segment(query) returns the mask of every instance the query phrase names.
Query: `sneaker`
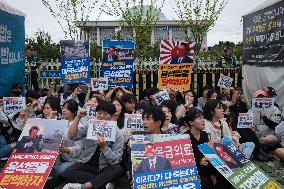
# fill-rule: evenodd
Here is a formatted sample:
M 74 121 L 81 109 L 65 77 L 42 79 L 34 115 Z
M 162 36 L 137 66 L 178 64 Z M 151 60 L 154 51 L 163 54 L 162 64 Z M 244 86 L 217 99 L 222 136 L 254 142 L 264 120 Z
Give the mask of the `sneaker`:
M 70 183 L 66 184 L 63 188 L 64 189 L 81 189 L 82 188 L 82 184 L 76 183 Z

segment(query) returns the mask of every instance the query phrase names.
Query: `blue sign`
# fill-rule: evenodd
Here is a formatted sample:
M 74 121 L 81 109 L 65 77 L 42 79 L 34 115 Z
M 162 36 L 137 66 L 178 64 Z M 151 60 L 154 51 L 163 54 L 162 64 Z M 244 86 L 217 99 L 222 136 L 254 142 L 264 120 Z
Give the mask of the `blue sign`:
M 60 41 L 61 51 L 61 76 L 62 82 L 66 84 L 83 83 L 90 83 L 90 68 L 89 47 L 89 42 L 87 41 L 83 41 L 63 40 L 65 41 Z
M 61 78 L 61 70 L 44 70 L 40 71 L 40 77 L 43 78 L 49 79 L 56 78 Z
M 134 67 L 133 63 L 134 59 L 134 42 L 132 41 L 127 41 L 107 40 L 103 40 L 102 45 L 102 55 L 103 59 L 102 62 L 103 62 L 102 67 L 102 75 L 103 77 L 107 77 L 109 81 L 109 87 L 119 86 L 123 86 L 129 88 L 133 88 L 133 71 Z
M 11 87 L 14 83 L 18 83 L 21 85 L 22 91 L 24 91 L 25 77 L 25 33 L 24 20 L 25 20 L 24 16 L 20 16 L 16 15 L 0 10 L 0 73 L 2 74 L 0 80 L 0 96 L 10 96 Z

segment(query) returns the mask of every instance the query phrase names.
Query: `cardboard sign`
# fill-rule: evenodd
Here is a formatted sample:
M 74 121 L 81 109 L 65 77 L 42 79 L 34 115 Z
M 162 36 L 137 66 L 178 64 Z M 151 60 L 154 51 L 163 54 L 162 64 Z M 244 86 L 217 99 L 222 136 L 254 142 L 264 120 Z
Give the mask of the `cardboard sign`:
M 274 105 L 274 103 L 275 99 L 273 98 L 253 98 L 252 103 L 252 109 L 256 111 L 259 111 L 263 109 L 267 111 L 273 111 Z
M 234 79 L 228 76 L 222 75 L 221 75 L 219 79 L 217 87 L 218 86 L 221 88 L 230 88 L 232 84 L 233 80 Z
M 127 114 L 126 112 L 125 117 L 124 126 L 127 130 L 134 131 L 144 131 L 143 120 L 142 118 L 142 114 Z
M 181 90 L 186 91 L 190 89 L 191 80 L 192 68 L 192 64 L 160 64 L 159 67 L 158 86 L 159 89 L 163 89 L 168 88 L 166 89 Z
M 262 189 L 269 188 L 284 188 L 278 183 L 269 177 L 266 173 L 253 163 L 245 157 L 233 143 L 232 141 L 225 139 L 221 141 L 216 141 L 204 144 L 198 146 L 200 150 L 209 160 L 212 165 L 237 189 L 256 188 Z
M 155 101 L 158 106 L 164 101 L 166 100 L 170 100 L 170 98 L 168 92 L 165 90 L 164 90 L 160 91 L 161 92 L 154 94 L 156 95 L 153 95 Z
M 93 78 L 91 79 L 92 91 L 107 90 L 108 90 L 108 78 Z
M 25 97 L 3 97 L 3 111 L 7 114 L 11 114 L 13 113 L 22 111 L 26 109 L 26 102 Z
M 46 181 L 57 158 L 58 150 L 62 142 L 63 138 L 67 133 L 68 122 L 65 120 L 35 119 L 28 119 L 20 137 L 13 152 L 0 175 L 0 188 L 27 189 L 43 188 Z
M 239 113 L 238 122 L 237 128 L 251 128 L 253 125 L 253 115 L 255 114 L 251 113 Z
M 133 135 L 130 140 L 131 150 L 131 155 L 134 189 L 147 188 L 186 188 L 199 189 L 201 188 L 191 143 L 188 135 L 175 135 L 175 136 L 164 134 L 158 135 Z M 150 161 L 149 156 L 155 156 L 156 161 L 154 162 Z M 148 179 L 142 179 L 144 178 L 150 178 Z M 149 179 L 154 178 L 156 179 Z
M 86 106 L 87 114 L 90 118 L 96 118 L 96 110 L 97 104 L 90 103 L 86 103 L 85 106 Z
M 93 119 L 90 119 L 89 121 L 89 125 L 87 135 L 87 139 L 96 140 L 97 140 L 98 136 L 99 136 L 103 137 L 105 141 L 110 141 L 114 142 L 115 140 L 116 131 L 117 127 L 117 122 L 115 121 L 109 121 Z

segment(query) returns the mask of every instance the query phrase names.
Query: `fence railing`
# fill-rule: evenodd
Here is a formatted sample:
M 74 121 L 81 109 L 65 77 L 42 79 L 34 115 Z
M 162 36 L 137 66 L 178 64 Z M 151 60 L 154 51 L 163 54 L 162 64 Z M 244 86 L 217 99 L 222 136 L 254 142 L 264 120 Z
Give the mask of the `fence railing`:
M 242 73 L 240 68 L 214 68 L 210 62 L 200 64 L 194 67 L 193 72 L 191 78 L 191 87 L 199 96 L 202 95 L 202 87 L 206 85 L 211 85 L 217 88 L 217 84 L 221 74 L 223 75 L 230 76 L 233 80 L 232 87 L 241 87 L 242 83 Z M 135 65 L 134 74 L 134 83 L 132 91 L 136 94 L 137 99 L 140 99 L 144 90 L 151 87 L 156 87 L 158 83 L 158 64 L 155 60 L 155 62 L 143 62 L 142 65 Z M 38 72 L 39 78 L 38 83 L 39 81 L 40 88 L 45 88 L 52 81 L 59 83 L 60 79 L 58 78 L 44 78 L 40 77 L 40 72 L 46 71 L 46 70 L 55 72 L 60 73 L 61 68 L 59 62 L 46 62 L 42 63 L 37 63 L 37 65 L 40 65 L 37 70 L 30 69 L 33 67 L 36 67 L 36 63 L 28 64 L 26 66 L 26 83 L 29 89 L 31 89 L 31 83 L 30 77 L 33 72 Z M 101 62 L 91 62 L 91 77 L 101 77 L 102 73 L 101 68 Z

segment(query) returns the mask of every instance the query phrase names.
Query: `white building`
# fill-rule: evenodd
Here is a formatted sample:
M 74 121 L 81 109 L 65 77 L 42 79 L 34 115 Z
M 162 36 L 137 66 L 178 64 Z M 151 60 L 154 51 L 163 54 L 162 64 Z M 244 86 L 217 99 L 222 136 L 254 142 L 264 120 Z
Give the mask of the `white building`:
M 120 27 L 120 20 L 115 20 L 113 21 L 91 21 L 83 22 L 77 21 L 76 26 L 80 28 L 82 32 L 81 36 L 81 40 L 85 40 L 96 41 L 97 45 L 101 46 L 102 40 L 107 39 L 111 39 L 115 36 L 117 36 L 117 32 L 119 32 L 121 38 L 125 40 L 132 40 L 131 36 L 129 32 Z M 177 41 L 184 41 L 184 33 L 180 26 L 180 20 L 168 20 L 163 13 L 159 10 L 159 20 L 154 24 L 153 22 L 154 29 L 151 36 L 151 45 L 159 43 L 163 40 L 167 39 Z M 206 34 L 202 45 L 202 49 L 207 49 L 207 36 Z M 188 36 L 192 36 L 189 28 Z M 145 9 L 148 7 L 144 5 Z

